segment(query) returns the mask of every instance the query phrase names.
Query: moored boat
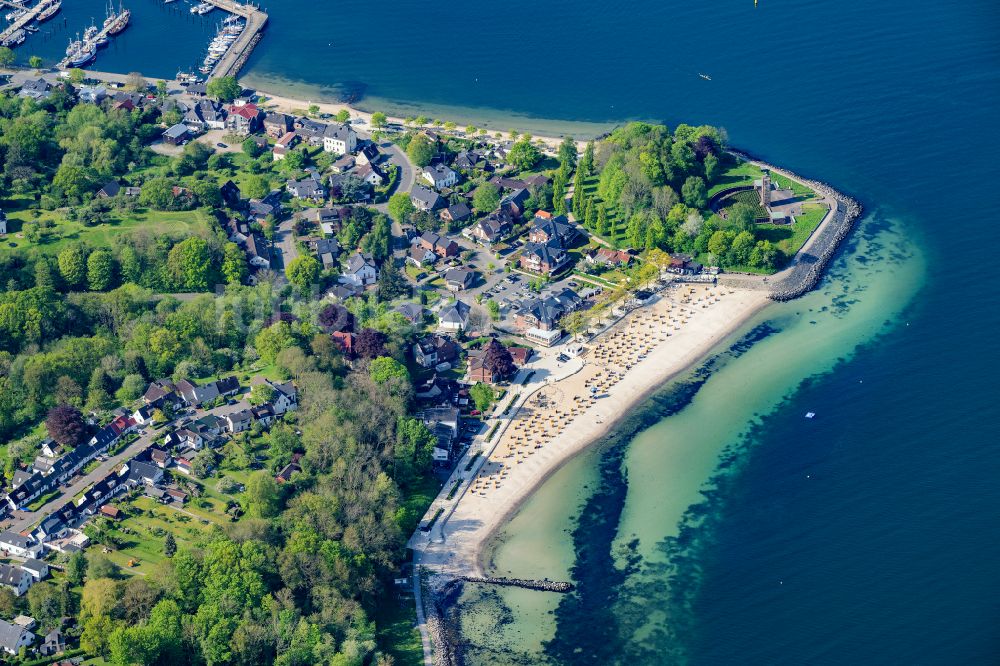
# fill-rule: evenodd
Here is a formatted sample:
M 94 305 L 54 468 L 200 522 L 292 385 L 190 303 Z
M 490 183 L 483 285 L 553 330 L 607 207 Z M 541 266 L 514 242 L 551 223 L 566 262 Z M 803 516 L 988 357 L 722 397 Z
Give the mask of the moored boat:
M 55 0 L 49 3 L 48 6 L 37 15 L 36 21 L 40 23 L 52 18 L 55 14 L 59 12 L 61 8 L 62 0 Z

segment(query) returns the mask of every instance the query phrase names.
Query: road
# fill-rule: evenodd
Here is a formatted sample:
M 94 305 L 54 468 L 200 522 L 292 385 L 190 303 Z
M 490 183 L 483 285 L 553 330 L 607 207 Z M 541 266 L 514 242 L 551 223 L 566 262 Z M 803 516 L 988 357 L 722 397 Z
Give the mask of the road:
M 69 486 L 62 487 L 60 496 L 36 511 L 18 511 L 13 513 L 14 518 L 5 529 L 17 532 L 25 530 L 49 515 L 64 507 L 85 490 L 105 477 L 125 462 L 144 452 L 155 444 L 160 443 L 171 430 L 168 425 L 158 430 L 147 429 L 147 434 L 140 434 L 139 438 L 120 453 L 110 457 L 89 473 L 79 478 Z M 189 418 L 199 417 L 209 414 L 223 417 L 227 414 L 250 407 L 245 401 L 239 401 L 233 405 L 224 405 L 206 411 L 198 410 Z
M 294 218 L 288 218 L 281 221 L 276 227 L 273 239 L 273 247 L 276 254 L 281 256 L 280 266 L 277 266 L 272 260 L 272 268 L 281 280 L 286 280 L 284 270 L 292 260 L 298 257 L 298 248 L 295 241 L 294 234 L 292 229 L 294 222 Z

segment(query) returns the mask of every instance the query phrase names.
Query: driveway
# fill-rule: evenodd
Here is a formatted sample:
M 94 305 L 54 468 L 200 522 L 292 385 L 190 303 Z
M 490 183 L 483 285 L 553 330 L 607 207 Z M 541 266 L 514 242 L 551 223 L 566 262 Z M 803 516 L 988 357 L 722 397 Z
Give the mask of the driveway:
M 273 242 L 275 253 L 281 259 L 273 267 L 280 276 L 280 280 L 285 280 L 284 268 L 299 255 L 297 245 L 296 245 L 292 228 L 294 219 L 285 219 L 280 222 L 275 230 Z

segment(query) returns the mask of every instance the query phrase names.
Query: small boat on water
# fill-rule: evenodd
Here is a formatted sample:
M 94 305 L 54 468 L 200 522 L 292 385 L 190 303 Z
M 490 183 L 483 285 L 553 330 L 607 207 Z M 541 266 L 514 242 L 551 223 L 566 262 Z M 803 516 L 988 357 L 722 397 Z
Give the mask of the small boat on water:
M 113 11 L 109 16 L 110 22 L 106 20 L 105 25 L 107 35 L 112 36 L 118 35 L 128 27 L 130 19 L 130 10 L 122 8 L 120 4 L 119 11 L 116 15 Z
M 9 22 L 13 21 L 19 18 L 25 14 L 27 10 L 20 9 L 14 10 L 10 12 L 5 15 L 5 19 Z
M 702 73 L 699 73 L 699 77 L 700 77 L 703 79 L 711 81 L 712 80 L 710 76 L 706 74 Z
M 85 42 L 77 42 L 78 46 L 72 53 L 69 53 L 66 62 L 66 66 L 72 68 L 80 67 L 93 61 L 96 57 L 96 45 Z
M 62 0 L 56 0 L 49 3 L 44 10 L 43 10 L 37 15 L 36 20 L 39 23 L 43 22 L 51 18 L 60 11 L 62 2 Z
M 7 38 L 0 42 L 0 46 L 7 47 L 13 47 L 22 44 L 26 38 L 26 33 L 23 29 L 19 29 L 10 34 Z
M 204 2 L 194 6 L 190 8 L 190 12 L 194 14 L 203 15 L 208 13 L 214 10 L 215 6 L 209 3 Z

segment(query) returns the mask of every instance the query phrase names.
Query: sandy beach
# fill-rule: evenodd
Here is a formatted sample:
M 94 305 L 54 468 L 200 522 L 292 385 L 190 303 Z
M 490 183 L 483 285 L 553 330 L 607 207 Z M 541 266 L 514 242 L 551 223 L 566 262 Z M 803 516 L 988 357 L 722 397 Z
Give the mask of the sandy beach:
M 607 433 L 621 417 L 653 391 L 695 363 L 769 302 L 765 291 L 682 284 L 664 290 L 655 303 L 636 310 L 588 344 L 581 356 L 567 363 L 562 379 L 547 378 L 514 398 L 520 406 L 477 468 L 466 474 L 461 490 L 430 532 L 417 534 L 411 541 L 420 565 L 445 579 L 465 575 L 484 575 L 482 557 L 486 544 L 531 493 L 562 464 Z M 461 474 L 465 461 L 457 468 Z

